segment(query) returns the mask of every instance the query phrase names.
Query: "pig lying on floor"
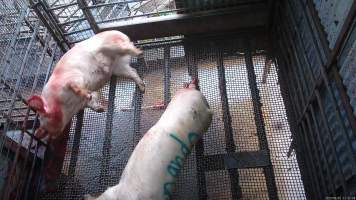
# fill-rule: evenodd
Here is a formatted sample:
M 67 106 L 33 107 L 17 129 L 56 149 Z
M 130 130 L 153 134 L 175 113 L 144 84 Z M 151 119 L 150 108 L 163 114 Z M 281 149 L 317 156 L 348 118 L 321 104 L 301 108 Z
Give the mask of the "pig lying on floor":
M 196 81 L 192 81 L 186 88 L 179 90 L 170 103 L 158 122 L 145 134 L 136 147 L 131 156 L 125 168 L 118 185 L 108 188 L 103 194 L 96 198 L 86 195 L 85 199 L 89 200 L 93 199 L 102 200 L 159 200 L 168 199 L 171 195 L 178 174 L 184 163 L 186 157 L 190 154 L 191 150 L 195 144 L 209 128 L 212 118 L 212 113 L 205 98 L 196 88 Z
M 112 75 L 129 78 L 135 81 L 143 93 L 145 89 L 144 83 L 138 75 L 135 69 L 130 66 L 130 59 L 132 55 L 135 56 L 140 54 L 141 50 L 137 49 L 126 35 L 118 31 L 107 31 L 98 34 L 84 41 L 78 43 L 63 56 L 56 65 L 52 74 L 48 82 L 44 87 L 41 96 L 32 96 L 28 101 L 28 105 L 39 113 L 40 117 L 40 126 L 36 132 L 36 136 L 40 139 L 48 135 L 50 139 L 54 139 L 61 135 L 65 127 L 76 113 L 85 107 L 88 107 L 97 112 L 103 112 L 104 108 L 99 101 L 99 95 L 96 91 L 102 88 L 110 79 Z

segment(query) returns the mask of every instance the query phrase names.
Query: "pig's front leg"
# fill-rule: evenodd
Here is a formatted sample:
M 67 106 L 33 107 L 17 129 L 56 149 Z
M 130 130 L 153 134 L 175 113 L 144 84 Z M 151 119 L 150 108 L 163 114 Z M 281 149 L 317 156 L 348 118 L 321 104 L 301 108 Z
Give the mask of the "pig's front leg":
M 98 92 L 92 92 L 91 94 L 91 98 L 89 102 L 88 102 L 86 106 L 93 110 L 93 111 L 98 112 L 100 113 L 105 111 L 105 107 L 100 101 L 100 93 Z
M 123 77 L 131 79 L 137 84 L 141 92 L 145 92 L 145 85 L 141 78 L 139 76 L 136 69 L 133 68 L 129 65 L 125 65 L 123 66 L 122 66 L 114 68 L 113 73 L 115 75 L 121 77 Z

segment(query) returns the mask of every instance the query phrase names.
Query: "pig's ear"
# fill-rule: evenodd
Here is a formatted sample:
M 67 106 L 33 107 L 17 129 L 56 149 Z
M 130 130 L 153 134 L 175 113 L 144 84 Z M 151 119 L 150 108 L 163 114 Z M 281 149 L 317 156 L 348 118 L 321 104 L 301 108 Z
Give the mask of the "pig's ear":
M 42 97 L 40 96 L 35 95 L 31 97 L 30 98 L 27 102 L 29 107 L 33 109 L 39 113 L 42 114 L 46 113 L 45 107 L 45 103 Z

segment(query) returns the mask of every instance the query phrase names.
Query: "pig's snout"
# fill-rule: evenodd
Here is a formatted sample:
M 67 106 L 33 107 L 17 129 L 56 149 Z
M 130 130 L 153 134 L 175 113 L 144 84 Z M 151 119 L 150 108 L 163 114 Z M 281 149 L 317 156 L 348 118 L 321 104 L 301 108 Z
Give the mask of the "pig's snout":
M 193 79 L 189 84 L 188 82 L 183 84 L 185 85 L 182 87 L 192 89 L 197 89 L 198 83 L 199 82 L 198 79 Z

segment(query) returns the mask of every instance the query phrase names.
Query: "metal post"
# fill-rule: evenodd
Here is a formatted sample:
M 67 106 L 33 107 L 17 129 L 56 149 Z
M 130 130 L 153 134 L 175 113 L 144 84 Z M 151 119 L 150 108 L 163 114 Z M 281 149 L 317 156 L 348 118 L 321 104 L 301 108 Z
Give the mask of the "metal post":
M 138 86 L 136 84 L 135 91 L 133 101 L 134 113 L 134 117 L 133 144 L 134 146 L 137 145 L 141 138 L 140 123 L 141 125 L 141 115 L 142 107 L 141 109 L 143 99 L 143 95 Z M 144 58 L 144 56 L 142 56 L 138 58 L 138 65 L 137 72 L 140 77 L 143 78 L 143 72 L 146 68 L 146 62 Z
M 313 106 L 310 107 L 311 117 L 311 121 L 313 122 L 315 131 L 317 136 L 317 144 L 320 148 L 321 147 L 322 156 L 321 156 L 326 168 L 327 172 L 327 179 L 331 188 L 331 193 L 327 194 L 330 195 L 334 196 L 336 195 L 334 182 L 333 179 L 330 168 L 331 164 L 328 160 L 327 158 L 329 155 L 325 151 L 325 146 L 321 138 L 321 134 L 319 125 L 316 119 L 314 110 Z M 334 157 L 336 158 L 336 155 L 334 151 L 332 151 Z
M 101 190 L 105 190 L 107 186 L 107 182 L 109 178 L 109 171 L 111 156 L 111 152 L 110 154 L 111 148 L 111 141 L 112 131 L 114 112 L 115 106 L 116 86 L 116 81 L 117 77 L 113 75 L 110 81 L 109 94 L 109 100 L 108 109 L 106 117 L 106 122 L 105 133 L 102 152 L 102 160 L 101 177 L 100 182 Z
M 30 94 L 33 94 L 37 84 L 40 72 L 40 69 L 43 63 L 48 46 L 49 42 L 49 40 L 45 40 L 45 45 L 42 51 L 36 71 L 35 76 L 31 90 Z M 31 137 L 30 140 L 29 145 L 28 145 L 24 161 L 24 165 L 21 171 L 20 180 L 21 182 L 18 187 L 18 192 L 16 193 L 20 196 L 23 191 L 21 191 L 22 185 L 25 181 L 26 180 L 21 181 L 21 179 L 25 179 L 24 175 L 23 174 L 25 173 L 26 165 L 30 151 L 29 149 L 32 147 L 33 139 L 33 137 Z M 27 108 L 27 114 L 29 114 L 29 108 Z M 26 129 L 26 124 L 25 125 L 24 123 L 23 128 Z M 45 33 L 45 38 L 47 35 L 47 30 Z M 51 68 L 51 65 L 47 67 Z M 33 162 L 35 162 L 34 160 Z M 53 57 L 52 58 L 53 60 Z
M 338 172 L 342 178 L 342 186 L 344 191 L 348 190 L 347 189 L 345 181 L 345 178 L 341 168 L 340 169 L 341 164 L 338 157 L 337 151 L 337 147 L 336 147 L 332 138 L 333 138 L 333 134 L 328 125 L 328 123 L 322 102 L 321 97 L 318 90 L 316 90 L 315 93 L 319 110 L 320 111 L 321 119 L 322 122 L 324 127 L 326 127 L 327 132 L 326 132 L 328 137 L 329 143 L 332 147 L 333 153 L 336 161 L 336 165 Z
M 247 69 L 249 84 L 250 89 L 253 102 L 253 107 L 258 138 L 259 142 L 260 149 L 266 150 L 269 158 L 270 165 L 263 168 L 266 180 L 269 198 L 272 199 L 278 199 L 277 189 L 276 185 L 274 172 L 270 158 L 270 152 L 266 135 L 265 128 L 261 106 L 259 91 L 257 87 L 256 81 L 256 77 L 253 63 L 250 43 L 250 39 L 246 37 L 245 52 L 245 60 Z
M 22 11 L 18 20 L 16 23 L 16 30 L 15 30 L 10 43 L 8 50 L 5 55 L 3 60 L 2 61 L 0 66 L 5 66 L 0 74 L 1 79 L 3 77 L 6 70 L 8 66 L 10 66 L 9 64 L 5 64 L 10 61 L 8 61 L 11 54 L 15 49 L 14 47 L 16 43 L 18 35 L 19 35 L 22 25 L 22 23 L 25 18 L 28 14 L 29 13 L 29 9 Z
M 33 47 L 32 45 L 39 29 L 39 23 L 38 23 L 32 35 L 28 46 L 22 63 L 20 69 L 19 76 L 18 76 L 16 81 L 15 90 L 11 98 L 11 102 L 7 116 L 11 116 L 16 99 L 16 94 L 19 88 L 23 74 L 27 59 L 30 51 Z M 8 180 L 8 184 L 12 182 L 13 176 L 18 160 L 20 152 L 22 145 L 21 145 L 23 140 L 24 134 L 24 129 L 22 129 L 19 143 L 17 147 L 14 161 L 13 161 Z M 9 120 L 7 120 L 4 130 L 4 135 L 5 135 L 9 128 L 9 124 L 10 124 Z M 8 199 L 10 194 L 7 187 L 7 189 L 5 189 L 4 198 L 5 200 Z M 25 117 L 24 122 L 26 124 L 28 118 L 29 112 L 29 108 Z M 2 145 L 1 148 L 3 148 Z
M 169 62 L 170 60 L 170 47 L 165 47 L 164 50 L 164 105 L 168 105 L 168 104 L 170 101 L 170 82 L 171 74 Z
M 197 171 L 197 175 L 198 189 L 199 199 L 203 200 L 207 199 L 206 182 L 205 177 L 204 164 L 204 146 L 203 139 L 201 139 L 196 143 L 195 147 L 196 153 Z M 188 71 L 189 75 L 193 78 L 198 79 L 198 73 L 196 59 L 197 55 L 196 54 L 195 48 L 194 46 L 185 44 L 184 46 L 185 48 L 185 52 L 187 57 L 188 67 Z M 199 90 L 199 86 L 198 84 L 198 88 Z
M 73 146 L 70 160 L 68 172 L 68 175 L 70 178 L 74 178 L 75 173 L 76 165 L 78 158 L 80 143 L 82 129 L 84 114 L 84 110 L 81 110 L 76 116 L 76 122 L 74 136 L 73 142 Z
M 225 132 L 225 136 L 226 150 L 228 155 L 234 153 L 236 149 L 231 122 L 231 118 L 228 100 L 226 88 L 226 82 L 223 55 L 223 49 L 220 47 L 218 47 L 217 58 L 217 64 L 219 84 L 219 88 L 221 100 L 222 105 L 221 105 L 223 113 L 224 128 Z M 239 177 L 238 170 L 236 169 L 228 169 L 231 187 L 232 197 L 233 200 L 241 199 L 242 197 L 242 193 L 241 188 L 239 184 Z

